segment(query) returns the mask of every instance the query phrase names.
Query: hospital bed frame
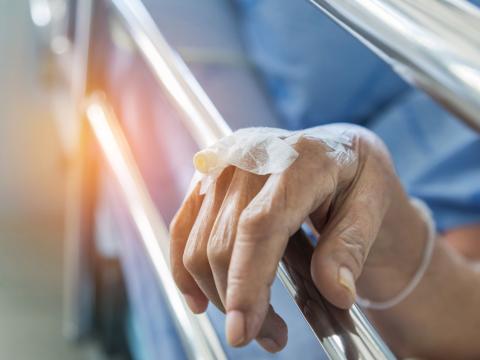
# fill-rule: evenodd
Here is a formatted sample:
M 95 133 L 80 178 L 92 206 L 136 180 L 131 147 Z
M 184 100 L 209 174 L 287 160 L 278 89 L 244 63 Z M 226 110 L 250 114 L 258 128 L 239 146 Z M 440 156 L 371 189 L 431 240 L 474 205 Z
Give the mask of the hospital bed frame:
M 405 79 L 413 85 L 424 90 L 475 129 L 480 130 L 480 12 L 472 5 L 460 0 L 310 0 L 317 6 L 385 60 Z M 84 0 L 77 3 L 76 16 L 76 34 L 73 57 L 72 95 L 77 102 L 77 111 L 81 130 L 78 143 L 79 154 L 84 154 L 94 140 L 98 143 L 121 188 L 131 215 L 140 234 L 189 358 L 196 359 L 225 359 L 226 355 L 206 315 L 197 316 L 190 313 L 168 270 L 168 231 L 150 196 L 113 110 L 101 95 L 90 93 L 87 84 L 91 40 L 90 27 L 95 0 Z M 182 60 L 171 48 L 146 10 L 140 0 L 108 0 L 117 16 L 151 70 L 182 116 L 184 124 L 199 147 L 203 147 L 230 133 L 230 129 Z M 299 232 L 290 243 L 278 272 L 279 277 L 298 306 L 327 355 L 333 359 L 391 359 L 395 358 L 358 307 L 354 305 L 350 311 L 342 311 L 330 305 L 318 294 L 308 293 L 305 289 L 312 286 L 308 264 L 312 249 L 308 241 Z M 92 158 L 79 156 L 76 160 L 72 177 L 67 230 L 68 252 L 65 323 L 70 335 L 81 332 L 81 319 L 76 315 L 80 294 L 71 286 L 79 277 L 82 270 L 78 260 L 72 261 L 82 250 L 80 245 L 91 235 L 94 201 L 91 183 L 96 178 Z M 306 299 L 316 304 L 315 319 L 305 307 Z

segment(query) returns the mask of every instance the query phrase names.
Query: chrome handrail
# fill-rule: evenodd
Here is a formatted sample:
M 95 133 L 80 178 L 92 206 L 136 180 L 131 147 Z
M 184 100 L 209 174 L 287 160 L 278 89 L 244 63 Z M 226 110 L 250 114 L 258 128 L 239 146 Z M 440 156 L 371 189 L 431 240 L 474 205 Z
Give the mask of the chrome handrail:
M 85 112 L 88 121 L 99 146 L 121 189 L 128 211 L 136 227 L 162 289 L 163 294 L 183 344 L 184 349 L 189 359 L 199 359 L 206 360 L 215 359 L 224 360 L 226 356 L 207 315 L 194 315 L 189 309 L 180 292 L 177 288 L 170 270 L 169 261 L 169 234 L 165 223 L 156 208 L 136 163 L 120 124 L 112 108 L 101 94 L 93 94 L 87 100 Z
M 465 0 L 310 0 L 334 20 L 392 65 L 393 69 L 404 79 L 427 92 L 445 107 L 453 112 L 475 129 L 480 131 L 480 10 Z
M 69 339 L 80 339 L 92 328 L 92 318 L 84 315 L 92 312 L 91 285 L 86 279 L 88 273 L 85 262 L 85 250 L 86 234 L 90 220 L 85 214 L 89 198 L 85 200 L 85 193 L 91 194 L 85 188 L 85 183 L 89 182 L 91 174 L 86 174 L 85 146 L 83 136 L 83 128 L 81 124 L 83 113 L 78 105 L 84 98 L 87 86 L 88 65 L 93 8 L 93 0 L 84 0 L 77 3 L 76 12 L 75 45 L 73 52 L 70 96 L 72 97 L 76 123 L 75 133 L 79 134 L 75 139 L 71 152 L 72 162 L 67 175 L 65 230 L 65 264 L 63 314 L 63 333 Z
M 169 45 L 140 0 L 110 0 L 144 59 L 178 110 L 186 127 L 200 147 L 205 147 L 222 137 L 231 133 L 231 130 L 185 64 Z M 297 233 L 288 247 L 278 275 L 288 290 L 293 300 L 298 306 L 319 342 L 330 358 L 337 359 L 395 359 L 393 355 L 356 305 L 349 311 L 342 311 L 328 304 L 317 291 L 310 276 L 308 256 L 311 256 L 310 248 L 301 233 Z
M 173 51 L 160 32 L 155 23 L 141 1 L 137 0 L 130 1 L 120 0 L 111 0 L 114 7 L 122 17 L 130 35 L 156 77 L 166 90 L 166 94 L 170 97 L 173 103 L 186 120 L 185 125 L 199 146 L 205 147 L 213 143 L 223 136 L 231 132 L 229 127 L 177 53 Z

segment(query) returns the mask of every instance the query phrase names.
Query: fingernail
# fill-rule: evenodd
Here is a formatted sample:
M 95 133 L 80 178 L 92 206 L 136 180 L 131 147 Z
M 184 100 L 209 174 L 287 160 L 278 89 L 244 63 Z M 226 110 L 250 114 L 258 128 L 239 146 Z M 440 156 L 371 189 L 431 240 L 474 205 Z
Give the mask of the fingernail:
M 273 339 L 267 338 L 259 338 L 261 339 L 257 339 L 257 342 L 266 350 L 272 353 L 278 352 L 281 348 Z
M 228 343 L 232 346 L 239 346 L 244 342 L 245 338 L 245 317 L 243 313 L 237 310 L 233 310 L 228 312 L 226 318 L 226 335 Z
M 202 313 L 204 310 L 202 304 L 199 304 L 194 297 L 193 297 L 189 295 L 184 295 L 185 299 L 186 302 L 192 312 L 196 314 Z
M 338 280 L 340 284 L 346 288 L 350 293 L 353 301 L 356 297 L 356 293 L 355 282 L 354 277 L 351 271 L 346 267 L 343 266 L 339 268 L 338 276 Z

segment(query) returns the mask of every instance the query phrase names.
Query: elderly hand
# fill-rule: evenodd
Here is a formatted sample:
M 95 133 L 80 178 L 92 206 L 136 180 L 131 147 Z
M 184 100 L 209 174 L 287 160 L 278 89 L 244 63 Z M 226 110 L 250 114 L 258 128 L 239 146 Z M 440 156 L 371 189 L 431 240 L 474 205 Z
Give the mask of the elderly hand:
M 354 303 L 357 290 L 356 283 L 365 267 L 388 267 L 392 259 L 401 255 L 403 248 L 397 251 L 396 237 L 378 235 L 387 230 L 391 233 L 403 231 L 397 224 L 395 211 L 408 208 L 408 200 L 393 170 L 389 156 L 380 140 L 372 133 L 362 128 L 348 125 L 329 125 L 305 132 L 293 146 L 300 156 L 284 172 L 267 175 L 257 175 L 232 166 L 226 167 L 205 194 L 200 194 L 200 183 L 189 194 L 171 224 L 171 260 L 174 279 L 195 314 L 205 311 L 209 300 L 226 313 L 226 329 L 228 342 L 234 346 L 241 346 L 256 338 L 265 349 L 272 352 L 278 351 L 285 346 L 287 339 L 287 326 L 269 304 L 270 287 L 289 238 L 308 218 L 321 236 L 311 262 L 312 277 L 320 292 L 332 303 L 341 308 L 348 308 Z M 332 150 L 319 135 L 324 130 L 330 134 L 347 135 L 351 141 L 346 152 L 332 156 Z M 357 283 L 369 291 L 374 291 L 376 287 L 373 275 Z M 382 288 L 381 295 L 388 295 L 388 291 Z M 400 285 L 392 285 L 392 292 Z

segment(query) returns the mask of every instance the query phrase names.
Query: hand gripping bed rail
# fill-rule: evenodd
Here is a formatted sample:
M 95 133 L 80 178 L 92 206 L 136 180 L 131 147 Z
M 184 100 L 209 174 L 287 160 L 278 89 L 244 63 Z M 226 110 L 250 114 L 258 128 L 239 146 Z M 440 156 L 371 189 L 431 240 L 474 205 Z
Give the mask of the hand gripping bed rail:
M 300 230 L 292 237 L 278 271 L 278 275 L 302 313 L 325 352 L 332 359 L 394 359 L 394 356 L 356 305 L 349 311 L 340 310 L 331 305 L 318 293 L 311 279 L 309 268 L 312 246 Z M 168 44 L 140 0 L 110 0 L 122 23 L 133 40 L 142 56 L 177 109 L 182 115 L 182 121 L 197 143 L 202 148 L 212 144 L 220 138 L 231 133 L 231 130 L 184 63 Z M 153 262 L 159 261 L 160 255 L 149 254 Z M 163 279 L 159 278 L 160 283 L 164 287 Z
M 454 113 L 476 130 L 480 132 L 480 10 L 465 0 L 310 0 L 334 20 L 351 33 L 390 64 L 397 73 L 413 85 L 424 90 L 450 111 Z

